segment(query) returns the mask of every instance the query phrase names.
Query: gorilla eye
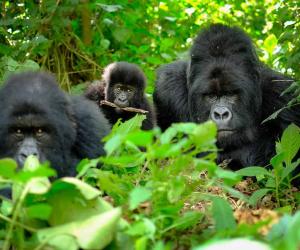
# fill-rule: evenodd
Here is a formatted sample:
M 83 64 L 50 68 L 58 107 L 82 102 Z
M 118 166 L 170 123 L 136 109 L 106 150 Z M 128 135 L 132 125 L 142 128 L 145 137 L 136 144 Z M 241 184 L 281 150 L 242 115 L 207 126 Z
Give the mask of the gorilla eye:
M 23 136 L 24 133 L 23 133 L 22 129 L 18 128 L 16 128 L 14 132 L 15 132 L 15 135 L 21 137 L 19 136 Z
M 44 132 L 45 131 L 41 128 L 37 128 L 35 131 L 35 135 L 38 137 L 43 136 Z

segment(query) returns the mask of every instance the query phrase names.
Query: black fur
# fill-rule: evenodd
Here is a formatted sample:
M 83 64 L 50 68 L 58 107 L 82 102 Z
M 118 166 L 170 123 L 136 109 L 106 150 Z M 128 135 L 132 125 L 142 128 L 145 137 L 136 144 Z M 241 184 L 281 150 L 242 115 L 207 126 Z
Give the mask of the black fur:
M 37 126 L 42 126 L 46 131 L 46 139 L 39 138 L 38 146 L 44 160 L 50 161 L 51 166 L 55 168 L 59 177 L 64 176 L 75 176 L 75 165 L 83 158 L 95 158 L 104 154 L 102 139 L 110 131 L 108 122 L 96 105 L 83 97 L 71 97 L 60 90 L 53 77 L 45 73 L 33 72 L 17 74 L 11 77 L 0 90 L 0 157 L 8 157 L 15 158 L 18 150 L 18 141 L 12 126 L 24 129 L 26 133 Z
M 131 107 L 148 111 L 146 118 L 143 122 L 142 129 L 148 130 L 153 128 L 155 126 L 156 122 L 155 112 L 145 96 L 146 80 L 145 76 L 141 69 L 134 64 L 129 63 L 125 62 L 119 62 L 108 65 L 104 70 L 103 77 L 101 81 L 95 84 L 90 85 L 85 93 L 86 97 L 94 101 L 100 106 L 106 117 L 109 120 L 111 124 L 115 124 L 120 117 L 124 122 L 137 114 L 134 112 L 129 112 L 116 108 L 104 105 L 100 105 L 101 100 L 106 100 L 110 102 L 114 102 L 113 85 L 120 83 L 126 86 L 130 86 L 134 87 L 136 91 L 132 98 L 129 101 L 128 107 Z
M 291 94 L 280 95 L 292 83 L 291 79 L 270 69 L 259 61 L 250 39 L 244 32 L 237 28 L 233 28 L 220 24 L 216 24 L 204 30 L 197 36 L 191 49 L 190 60 L 186 62 L 175 62 L 160 68 L 157 73 L 157 80 L 154 93 L 154 102 L 157 110 L 158 124 L 162 129 L 166 129 L 174 122 L 183 122 L 188 121 L 201 122 L 210 119 L 211 111 L 210 95 L 212 92 L 214 98 L 219 99 L 224 97 L 232 98 L 232 112 L 233 116 L 230 126 L 235 128 L 235 133 L 224 138 L 218 134 L 218 145 L 222 150 L 218 155 L 218 163 L 226 159 L 232 159 L 230 166 L 236 168 L 253 165 L 267 165 L 270 159 L 275 153 L 275 142 L 281 135 L 290 122 L 300 126 L 300 110 L 299 105 L 283 110 L 276 119 L 263 123 L 262 122 L 275 111 L 285 106 L 292 97 Z

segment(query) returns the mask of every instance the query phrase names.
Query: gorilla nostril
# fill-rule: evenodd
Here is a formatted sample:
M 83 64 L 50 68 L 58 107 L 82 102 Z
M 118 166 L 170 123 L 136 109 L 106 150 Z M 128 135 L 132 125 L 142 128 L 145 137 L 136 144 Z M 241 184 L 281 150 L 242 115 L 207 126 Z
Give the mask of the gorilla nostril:
M 221 119 L 221 115 L 219 113 L 214 111 L 213 114 L 213 119 L 216 120 L 220 120 Z
M 213 111 L 211 116 L 212 120 L 216 121 L 217 122 L 228 122 L 232 117 L 232 115 L 230 111 L 227 107 L 215 107 Z
M 224 120 L 228 118 L 230 117 L 228 116 L 230 116 L 228 111 L 224 112 L 222 115 L 222 119 Z

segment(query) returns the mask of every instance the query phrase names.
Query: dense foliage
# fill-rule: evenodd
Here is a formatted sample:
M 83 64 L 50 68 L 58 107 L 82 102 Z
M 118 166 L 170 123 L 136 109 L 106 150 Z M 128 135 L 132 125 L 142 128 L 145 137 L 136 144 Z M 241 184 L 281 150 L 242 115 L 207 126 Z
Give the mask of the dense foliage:
M 297 188 L 292 187 L 289 175 L 300 163 L 300 159 L 293 159 L 300 147 L 300 128 L 291 124 L 276 145 L 276 155 L 271 159 L 269 168 L 253 166 L 234 172 L 215 164 L 217 149 L 215 145 L 216 127 L 211 121 L 200 125 L 190 123 L 174 125 L 163 133 L 158 128 L 151 131 L 141 131 L 140 126 L 144 116 L 138 116 L 125 123 L 117 123 L 104 143 L 107 156 L 92 160 L 85 159 L 77 166 L 78 174 L 76 178 L 65 178 L 50 182 L 56 171 L 46 164 L 39 164 L 34 157 L 28 158 L 23 170 L 17 169 L 16 163 L 8 158 L 0 160 L 0 187 L 13 186 L 12 200 L 1 196 L 0 215 L 0 249 L 128 249 L 199 249 L 212 242 L 222 243 L 223 239 L 241 238 L 246 245 L 248 239 L 256 240 L 275 249 L 300 249 L 300 194 Z M 163 1 L 119 0 L 104 1 L 92 0 L 73 0 L 59 1 L 44 0 L 40 1 L 2 1 L 0 24 L 0 82 L 13 72 L 42 68 L 55 73 L 63 89 L 80 94 L 86 83 L 99 78 L 104 66 L 113 61 L 123 60 L 140 64 L 146 74 L 149 82 L 147 93 L 152 94 L 156 68 L 161 65 L 186 56 L 193 39 L 199 30 L 210 23 L 219 22 L 243 27 L 253 39 L 262 60 L 270 66 L 299 79 L 300 75 L 300 2 L 295 0 L 242 1 L 174 0 Z M 300 99 L 299 81 L 294 90 Z M 100 169 L 95 166 L 102 164 Z

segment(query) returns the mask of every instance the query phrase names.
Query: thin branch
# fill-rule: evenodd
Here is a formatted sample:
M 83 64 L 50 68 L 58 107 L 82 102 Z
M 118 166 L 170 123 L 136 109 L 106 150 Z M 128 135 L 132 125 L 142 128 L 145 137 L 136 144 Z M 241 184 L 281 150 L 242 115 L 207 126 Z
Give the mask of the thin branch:
M 146 113 L 150 112 L 142 109 L 139 109 L 131 107 L 122 108 L 111 102 L 105 100 L 101 100 L 103 101 L 100 101 L 100 105 L 104 105 L 109 106 L 114 108 L 118 108 L 125 111 L 139 113 L 144 114 L 148 114 Z

